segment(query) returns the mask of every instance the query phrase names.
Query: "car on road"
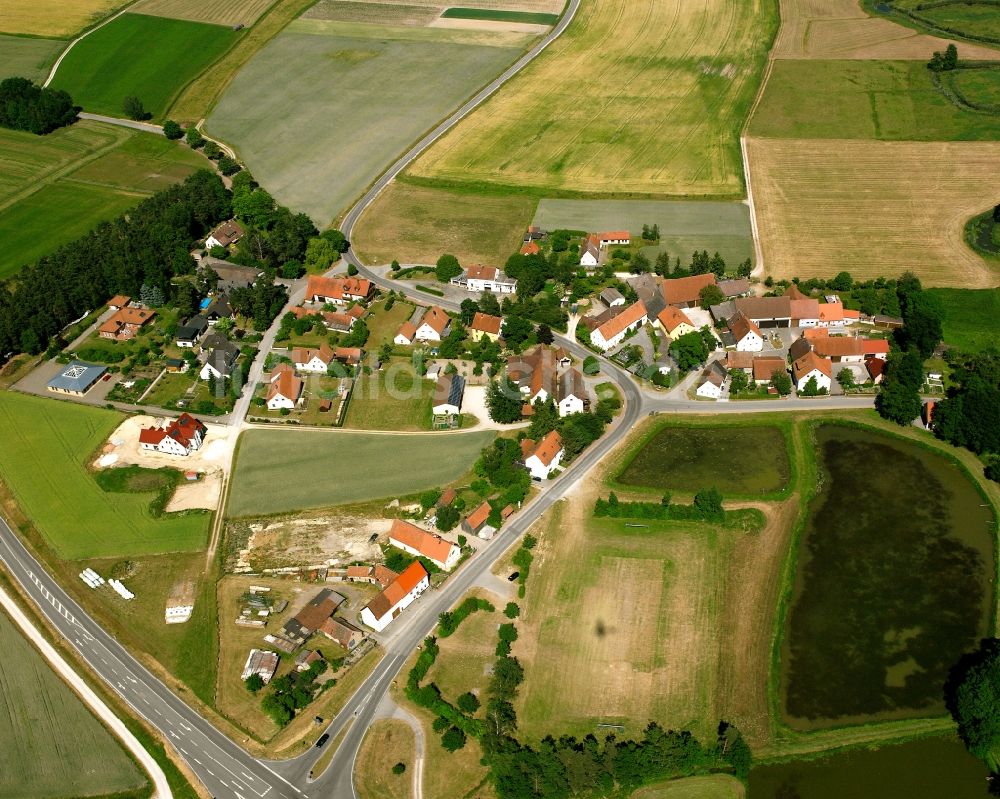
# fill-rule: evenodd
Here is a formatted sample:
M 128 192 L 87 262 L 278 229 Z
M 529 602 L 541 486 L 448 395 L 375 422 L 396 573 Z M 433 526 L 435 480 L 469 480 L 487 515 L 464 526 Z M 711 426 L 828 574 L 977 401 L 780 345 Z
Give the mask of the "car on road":
M 326 744 L 330 737 L 329 733 L 323 733 L 317 741 L 315 745 L 316 748 L 322 748 Z

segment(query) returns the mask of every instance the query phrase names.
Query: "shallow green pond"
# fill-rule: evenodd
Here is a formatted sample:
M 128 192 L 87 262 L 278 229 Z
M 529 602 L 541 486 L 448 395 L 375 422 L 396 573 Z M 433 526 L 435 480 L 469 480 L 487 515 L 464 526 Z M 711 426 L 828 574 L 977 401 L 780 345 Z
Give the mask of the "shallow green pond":
M 634 456 L 616 479 L 622 484 L 661 489 L 694 491 L 715 486 L 724 494 L 757 494 L 774 492 L 786 486 L 790 477 L 789 457 L 784 436 L 780 428 L 762 425 L 745 427 L 730 426 L 682 427 L 665 427 L 654 435 Z
M 952 461 L 919 445 L 865 429 L 823 424 L 815 432 L 820 481 L 800 543 L 796 583 L 782 651 L 783 710 L 786 722 L 799 729 L 944 713 L 942 689 L 949 667 L 987 632 L 992 591 L 990 577 L 993 565 L 993 517 L 974 485 Z
M 854 750 L 822 759 L 754 767 L 749 778 L 749 799 L 979 799 L 986 796 L 986 768 L 969 754 L 956 738 L 930 738 L 875 750 Z

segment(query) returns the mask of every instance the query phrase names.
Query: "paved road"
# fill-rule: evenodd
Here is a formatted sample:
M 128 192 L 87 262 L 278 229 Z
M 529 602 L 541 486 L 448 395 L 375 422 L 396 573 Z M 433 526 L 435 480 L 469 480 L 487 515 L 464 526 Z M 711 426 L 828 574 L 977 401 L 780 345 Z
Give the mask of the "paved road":
M 154 124 L 122 118 L 95 114 L 86 112 L 80 112 L 77 116 L 81 119 L 96 121 L 156 134 L 163 135 L 163 130 L 161 126 Z

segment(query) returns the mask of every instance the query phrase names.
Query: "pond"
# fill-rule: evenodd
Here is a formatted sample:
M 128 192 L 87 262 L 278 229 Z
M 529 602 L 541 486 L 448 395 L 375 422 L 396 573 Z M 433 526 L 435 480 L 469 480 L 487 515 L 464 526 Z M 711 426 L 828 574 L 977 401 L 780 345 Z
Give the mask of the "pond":
M 992 603 L 993 515 L 973 482 L 947 457 L 919 445 L 869 429 L 823 424 L 814 429 L 819 483 L 801 539 L 796 580 L 781 656 L 784 721 L 794 728 L 803 729 L 945 713 L 941 690 L 950 666 L 988 631 Z
M 642 487 L 696 492 L 704 488 L 716 487 L 724 494 L 758 495 L 777 491 L 786 486 L 790 478 L 789 456 L 784 435 L 780 428 L 766 425 L 746 426 L 731 425 L 688 427 L 667 426 L 655 433 L 635 455 L 617 477 L 618 483 Z
M 968 753 L 957 738 L 950 736 L 919 740 L 874 750 L 858 749 L 820 759 L 759 766 L 752 770 L 749 780 L 749 799 L 936 799 L 981 799 L 987 795 L 987 769 Z

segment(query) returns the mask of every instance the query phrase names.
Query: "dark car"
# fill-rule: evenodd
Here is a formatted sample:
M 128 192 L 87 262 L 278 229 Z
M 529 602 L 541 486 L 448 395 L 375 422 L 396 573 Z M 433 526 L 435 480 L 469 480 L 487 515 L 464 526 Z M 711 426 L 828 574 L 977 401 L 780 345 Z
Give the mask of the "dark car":
M 507 579 L 508 579 L 508 581 L 512 582 L 518 579 L 520 575 L 519 571 L 514 571 L 516 572 L 511 573 Z
M 329 733 L 324 733 L 317 741 L 315 745 L 316 748 L 321 748 L 326 744 L 330 737 Z
M 378 539 L 379 535 L 378 533 L 375 533 L 371 535 L 369 539 L 369 543 L 373 543 L 374 542 Z

